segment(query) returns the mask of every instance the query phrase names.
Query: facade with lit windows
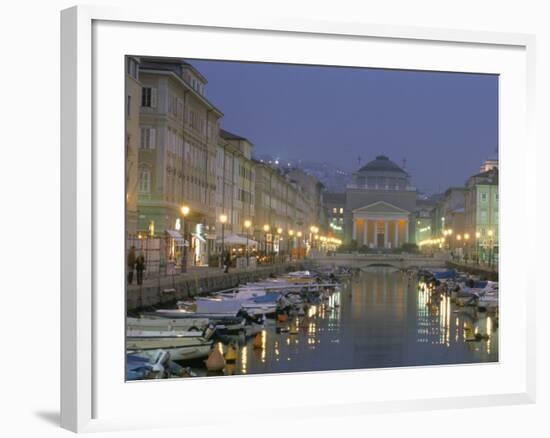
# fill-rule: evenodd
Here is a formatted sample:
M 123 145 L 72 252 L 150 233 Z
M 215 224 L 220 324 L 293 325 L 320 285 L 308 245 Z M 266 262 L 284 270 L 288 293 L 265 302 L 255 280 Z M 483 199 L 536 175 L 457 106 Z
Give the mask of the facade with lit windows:
M 140 130 L 137 189 L 138 195 L 137 205 L 138 209 L 137 227 L 138 237 L 155 237 L 161 240 L 161 248 L 167 244 L 167 258 L 180 261 L 185 240 L 188 246 L 186 263 L 197 265 L 206 265 L 215 243 L 216 157 L 219 141 L 219 121 L 223 114 L 205 98 L 204 89 L 207 81 L 196 69 L 183 60 L 175 58 L 144 58 L 140 58 L 139 75 L 141 87 L 140 112 L 139 116 Z M 184 205 L 189 208 L 189 213 L 185 218 L 181 210 Z
M 346 202 L 346 193 L 325 192 L 323 196 L 328 226 L 328 231 L 333 234 L 337 238 L 343 240 L 344 238 L 344 220 L 345 214 L 344 214 Z
M 498 168 L 493 166 L 490 170 L 471 176 L 468 180 L 466 184 L 467 189 L 465 197 L 465 227 L 470 237 L 470 242 L 469 253 L 473 259 L 483 263 L 495 264 L 498 259 L 499 245 L 499 199 Z

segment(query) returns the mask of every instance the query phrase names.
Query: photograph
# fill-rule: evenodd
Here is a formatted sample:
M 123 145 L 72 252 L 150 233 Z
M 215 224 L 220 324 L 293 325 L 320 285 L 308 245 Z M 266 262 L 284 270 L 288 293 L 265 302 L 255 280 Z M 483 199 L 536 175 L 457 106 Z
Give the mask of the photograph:
M 125 220 L 125 261 L 126 304 L 125 327 L 126 381 L 161 379 L 474 364 L 499 363 L 499 75 L 484 73 L 406 70 L 338 65 L 318 65 L 127 55 L 125 61 L 125 154 Z

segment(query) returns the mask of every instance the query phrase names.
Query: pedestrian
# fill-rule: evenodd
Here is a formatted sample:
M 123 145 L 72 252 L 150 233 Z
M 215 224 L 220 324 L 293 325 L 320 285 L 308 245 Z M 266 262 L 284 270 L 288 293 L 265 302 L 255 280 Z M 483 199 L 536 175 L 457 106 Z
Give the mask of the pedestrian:
M 224 273 L 228 273 L 229 271 L 229 266 L 231 261 L 231 257 L 229 252 L 226 252 L 226 254 L 224 262 Z
M 129 285 L 131 285 L 133 281 L 133 275 L 136 261 L 135 248 L 136 247 L 132 246 L 131 247 L 128 253 L 127 260 L 127 280 Z
M 143 272 L 146 268 L 145 264 L 145 260 L 143 254 L 141 254 L 137 257 L 136 262 L 137 282 L 138 285 L 142 285 L 143 281 Z

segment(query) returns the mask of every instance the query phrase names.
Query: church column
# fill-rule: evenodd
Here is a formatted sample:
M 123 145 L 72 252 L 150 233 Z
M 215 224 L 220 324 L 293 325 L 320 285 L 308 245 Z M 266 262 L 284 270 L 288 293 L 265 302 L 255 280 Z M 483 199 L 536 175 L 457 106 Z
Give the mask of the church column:
M 352 222 L 352 239 L 355 240 L 357 239 L 356 232 L 356 228 L 357 226 L 356 221 L 353 217 Z
M 388 220 L 384 220 L 384 248 L 387 248 L 388 246 Z
M 367 239 L 368 233 L 368 222 L 367 218 L 364 218 L 364 228 L 363 239 L 363 243 L 364 245 L 368 245 L 368 237 Z
M 400 221 L 396 220 L 394 222 L 394 248 L 398 248 L 398 234 L 399 222 Z
M 408 218 L 405 222 L 405 243 L 409 243 L 409 223 Z

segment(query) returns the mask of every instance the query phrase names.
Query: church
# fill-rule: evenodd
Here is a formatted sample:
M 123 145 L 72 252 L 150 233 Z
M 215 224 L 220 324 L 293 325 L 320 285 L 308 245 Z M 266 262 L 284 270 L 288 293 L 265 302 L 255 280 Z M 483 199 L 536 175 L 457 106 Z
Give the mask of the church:
M 370 248 L 386 249 L 399 248 L 405 243 L 414 242 L 414 222 L 413 217 L 416 207 L 417 192 L 415 187 L 411 186 L 409 174 L 386 156 L 380 155 L 362 167 L 353 174 L 352 181 L 346 188 L 345 229 L 346 233 L 345 238 L 348 243 L 356 241 L 358 247 L 366 246 Z

